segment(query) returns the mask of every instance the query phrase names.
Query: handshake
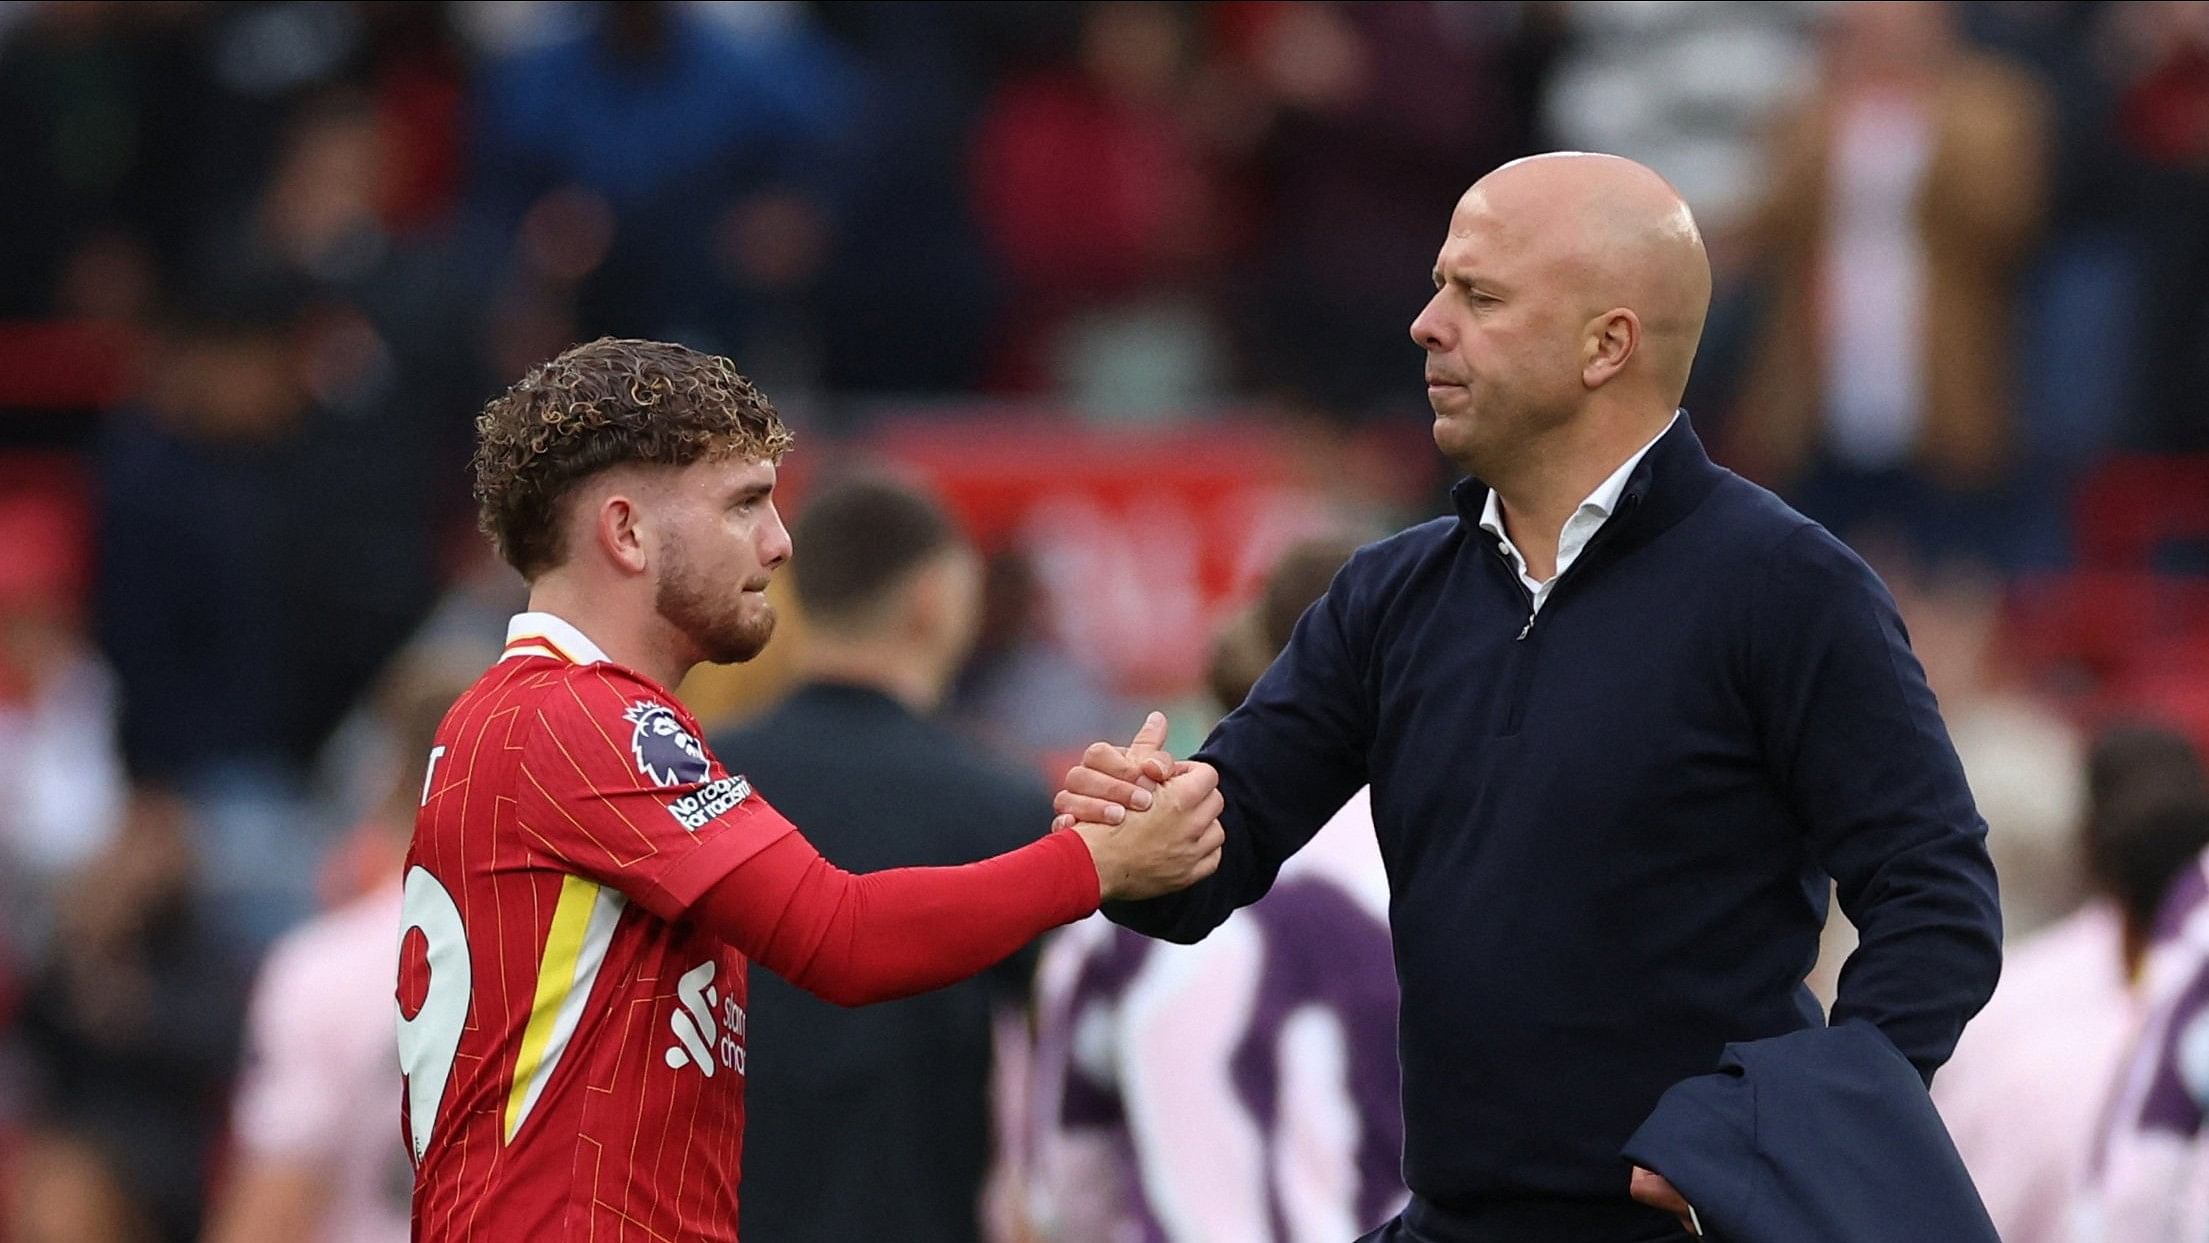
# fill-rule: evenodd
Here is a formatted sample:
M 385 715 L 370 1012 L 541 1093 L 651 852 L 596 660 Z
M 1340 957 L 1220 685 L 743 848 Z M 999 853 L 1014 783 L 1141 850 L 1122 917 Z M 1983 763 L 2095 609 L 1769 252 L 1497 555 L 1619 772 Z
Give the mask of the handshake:
M 1225 804 L 1218 790 L 1218 773 L 1208 764 L 1175 761 L 1161 750 L 1166 732 L 1166 717 L 1153 711 L 1127 749 L 1101 742 L 1090 745 L 1054 800 L 1054 829 L 1071 829 L 1085 840 L 1098 873 L 1103 901 L 1142 900 L 1181 890 L 1211 875 L 1219 865 L 1225 832 L 1217 819 Z

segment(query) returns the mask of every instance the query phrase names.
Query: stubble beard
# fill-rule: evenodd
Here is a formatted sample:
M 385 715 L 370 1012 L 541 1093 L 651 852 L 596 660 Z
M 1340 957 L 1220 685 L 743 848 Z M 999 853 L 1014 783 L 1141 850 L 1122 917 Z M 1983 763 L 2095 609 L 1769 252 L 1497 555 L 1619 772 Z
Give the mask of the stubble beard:
M 742 584 L 725 586 L 706 582 L 706 576 L 695 572 L 678 544 L 671 548 L 666 571 L 659 577 L 654 595 L 657 613 L 691 642 L 706 662 L 725 664 L 744 663 L 758 656 L 770 641 L 777 615 L 761 595 L 755 615 L 746 617 L 746 600 L 755 593 L 742 590 Z
M 1539 408 L 1505 394 L 1489 393 L 1487 410 L 1476 413 L 1469 402 L 1445 417 L 1438 412 L 1434 438 L 1438 449 L 1461 471 L 1491 485 L 1522 473 L 1528 462 L 1542 457 L 1544 444 L 1574 417 L 1571 411 Z

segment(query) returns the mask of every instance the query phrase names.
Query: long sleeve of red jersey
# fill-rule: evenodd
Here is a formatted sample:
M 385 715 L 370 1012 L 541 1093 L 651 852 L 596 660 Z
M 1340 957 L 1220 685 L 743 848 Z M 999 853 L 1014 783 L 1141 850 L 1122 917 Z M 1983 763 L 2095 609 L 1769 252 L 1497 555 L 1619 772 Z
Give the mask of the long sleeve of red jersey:
M 1005 854 L 959 867 L 916 867 L 853 875 L 828 862 L 798 832 L 786 833 L 741 863 L 710 888 L 690 913 L 699 924 L 793 984 L 837 1005 L 856 1006 L 918 994 L 964 979 L 1003 959 L 1046 930 L 1088 915 L 1099 907 L 1099 882 L 1087 845 L 1073 831 L 1059 831 Z

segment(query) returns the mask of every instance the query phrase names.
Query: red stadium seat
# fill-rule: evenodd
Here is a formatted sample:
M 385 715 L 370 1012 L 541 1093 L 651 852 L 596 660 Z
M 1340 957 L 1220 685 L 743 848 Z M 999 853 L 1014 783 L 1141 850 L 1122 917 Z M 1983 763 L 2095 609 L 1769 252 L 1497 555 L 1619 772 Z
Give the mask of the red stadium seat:
M 125 324 L 85 320 L 39 320 L 31 321 L 0 321 L 0 409 L 101 410 L 127 397 L 136 381 L 136 365 L 141 344 L 136 334 Z
M 2092 570 L 2024 578 L 2011 588 L 2008 633 L 2012 652 L 2030 671 L 2051 677 L 2084 676 L 2099 682 L 2127 677 L 2146 653 L 2209 634 L 2209 579 L 2190 579 L 2131 570 Z
M 2192 712 L 2194 683 L 2209 675 L 2209 456 L 2173 457 L 2120 456 L 2096 469 L 2081 489 L 2075 516 L 2079 568 L 2069 573 L 2030 577 L 2015 583 L 2010 593 L 2007 635 L 2012 653 L 2041 684 L 2095 716 L 2144 700 L 2166 701 Z
M 2140 657 L 2126 682 L 2112 687 L 2099 704 L 2103 718 L 2146 718 L 2179 730 L 2192 737 L 2205 754 L 2209 754 L 2209 627 L 2199 633 L 2145 652 Z
M 83 604 L 90 586 L 92 523 L 89 470 L 80 459 L 66 453 L 0 453 L 0 608 L 58 609 L 70 613 Z
M 2174 543 L 2194 543 L 2209 549 L 2209 455 L 2160 457 L 2130 456 L 2115 458 L 2096 469 L 2081 488 L 2076 513 L 2079 564 L 2098 570 L 2148 570 L 2156 567 L 2158 553 Z

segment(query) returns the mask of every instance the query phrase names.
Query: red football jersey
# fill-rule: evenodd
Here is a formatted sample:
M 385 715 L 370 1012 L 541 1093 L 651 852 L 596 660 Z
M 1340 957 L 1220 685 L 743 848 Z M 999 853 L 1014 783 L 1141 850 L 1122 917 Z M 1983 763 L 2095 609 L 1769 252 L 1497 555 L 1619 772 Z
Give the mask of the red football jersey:
M 732 869 L 793 828 L 705 750 L 697 723 L 664 687 L 610 662 L 576 629 L 547 614 L 522 614 L 510 629 L 506 655 L 452 707 L 436 735 L 407 866 L 398 1003 L 405 1136 L 416 1163 L 412 1227 L 416 1240 L 736 1240 L 745 1061 L 746 958 L 681 920 L 688 907 Z

